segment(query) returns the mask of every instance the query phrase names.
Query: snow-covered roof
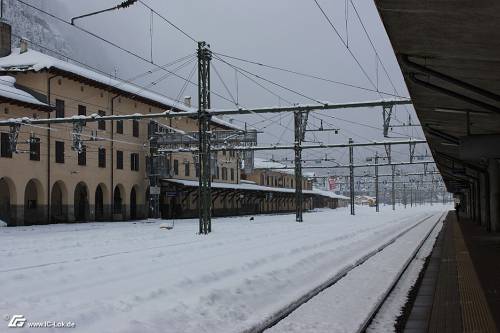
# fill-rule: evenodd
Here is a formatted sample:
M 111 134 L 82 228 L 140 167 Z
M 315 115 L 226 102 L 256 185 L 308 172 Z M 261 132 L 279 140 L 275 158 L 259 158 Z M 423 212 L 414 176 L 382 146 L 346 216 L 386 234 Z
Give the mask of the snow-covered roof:
M 33 71 L 37 72 L 43 70 L 56 69 L 71 73 L 79 76 L 127 93 L 161 104 L 168 108 L 174 108 L 180 111 L 192 112 L 197 110 L 187 106 L 172 99 L 139 86 L 132 83 L 123 81 L 101 73 L 99 73 L 84 67 L 58 59 L 49 55 L 31 49 L 21 54 L 19 48 L 14 48 L 11 54 L 0 58 L 0 71 L 9 72 L 22 72 Z M 219 125 L 239 130 L 243 129 L 219 118 L 212 117 L 212 121 Z
M 241 183 L 237 184 L 231 183 L 226 183 L 212 182 L 211 185 L 212 188 L 225 189 L 250 190 L 285 193 L 295 193 L 295 189 L 291 188 L 283 188 L 271 187 L 248 183 Z M 304 194 L 318 195 L 331 198 L 342 199 L 350 199 L 344 196 L 338 195 L 332 192 L 313 189 L 315 190 L 303 190 Z M 168 182 L 182 185 L 192 187 L 199 187 L 199 181 L 195 180 L 169 179 L 162 179 Z
M 214 123 L 219 125 L 237 130 L 245 131 L 243 130 L 245 129 L 232 123 L 224 120 L 218 117 L 212 117 L 211 120 Z
M 40 101 L 26 91 L 19 89 L 14 86 L 16 79 L 10 76 L 0 76 L 0 96 L 6 98 L 13 100 L 19 101 L 19 102 L 31 104 L 39 106 L 49 107 L 50 106 Z
M 254 160 L 254 169 L 262 169 L 279 168 L 283 168 L 287 166 L 281 163 L 268 160 L 261 158 L 255 157 Z M 281 169 L 283 170 L 278 170 L 280 171 L 287 172 L 292 171 L 293 174 L 293 169 Z
M 319 195 L 320 195 L 332 198 L 336 198 L 346 200 L 350 200 L 350 198 L 345 196 L 334 193 L 334 192 L 317 189 L 313 189 L 313 192 Z
M 294 174 L 294 168 L 287 168 L 287 166 L 281 163 L 264 159 L 262 158 L 255 157 L 254 160 L 254 169 L 271 169 L 271 171 L 281 172 L 283 173 L 290 174 Z M 312 177 L 316 176 L 314 172 L 303 172 L 303 176 L 306 177 Z M 286 169 L 275 169 L 273 171 L 273 168 L 282 168 L 286 168 Z

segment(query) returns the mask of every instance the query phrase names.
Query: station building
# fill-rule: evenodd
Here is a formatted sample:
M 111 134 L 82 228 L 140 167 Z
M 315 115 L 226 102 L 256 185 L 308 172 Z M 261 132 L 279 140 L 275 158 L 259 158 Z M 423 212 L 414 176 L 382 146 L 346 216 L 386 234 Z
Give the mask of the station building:
M 69 123 L 38 126 L 22 124 L 18 133 L 16 148 L 11 146 L 12 138 L 17 133 L 7 126 L 0 127 L 0 219 L 11 225 L 24 225 L 81 221 L 116 221 L 145 218 L 150 215 L 148 161 L 151 154 L 150 146 L 151 124 L 168 132 L 174 130 L 197 132 L 197 119 L 183 117 L 177 118 L 145 120 L 101 121 L 85 123 L 80 136 L 84 143 L 84 150 L 75 149 L 73 124 Z M 6 50 L 5 45 L 1 46 L 0 71 L 0 120 L 15 118 L 56 118 L 98 115 L 125 115 L 159 113 L 168 110 L 176 112 L 194 111 L 188 103 L 180 103 L 135 85 L 31 49 L 26 41 L 22 41 L 19 48 Z M 254 214 L 264 212 L 294 211 L 293 180 L 290 175 L 279 178 L 273 176 L 272 182 L 259 183 L 261 171 L 256 171 L 255 175 L 241 175 L 241 158 L 238 152 L 227 151 L 214 153 L 212 185 L 213 215 Z M 167 154 L 163 158 L 168 170 L 161 178 L 160 211 L 163 218 L 197 216 L 197 190 L 198 184 L 196 160 L 191 152 Z M 314 208 L 312 197 L 321 197 L 327 200 L 338 200 L 333 193 L 314 193 L 308 181 L 304 180 L 305 209 Z M 242 129 L 224 120 L 212 117 L 212 131 L 241 131 Z M 257 181 L 252 181 L 258 173 Z

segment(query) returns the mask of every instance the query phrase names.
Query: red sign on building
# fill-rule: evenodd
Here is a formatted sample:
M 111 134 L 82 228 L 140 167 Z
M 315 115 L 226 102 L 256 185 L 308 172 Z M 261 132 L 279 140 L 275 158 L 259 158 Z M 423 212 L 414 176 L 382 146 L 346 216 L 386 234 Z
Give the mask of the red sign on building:
M 335 177 L 331 177 L 328 179 L 329 185 L 329 190 L 331 191 L 335 190 L 336 186 L 336 181 Z

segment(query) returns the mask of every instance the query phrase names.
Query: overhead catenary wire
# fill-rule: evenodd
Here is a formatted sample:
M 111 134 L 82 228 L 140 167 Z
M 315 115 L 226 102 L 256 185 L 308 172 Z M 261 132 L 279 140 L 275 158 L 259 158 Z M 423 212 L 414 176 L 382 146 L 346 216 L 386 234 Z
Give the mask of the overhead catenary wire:
M 229 63 L 216 55 L 214 55 L 214 59 L 215 58 L 224 63 L 225 63 L 230 66 L 233 67 L 233 66 L 242 72 L 244 72 L 261 80 L 271 84 L 285 90 L 293 93 L 304 98 L 315 102 L 320 104 L 324 104 L 324 103 L 315 98 L 306 95 L 296 90 L 287 87 L 279 83 L 275 82 L 260 75 L 255 74 L 240 67 Z
M 111 85 L 112 88 L 118 88 L 125 84 L 130 84 L 134 81 L 138 79 L 152 74 L 164 68 L 172 66 L 186 59 L 195 57 L 194 53 L 186 55 L 153 69 L 149 69 L 134 76 L 130 78 L 126 79 L 116 78 L 120 81 L 115 85 Z M 109 76 L 109 74 L 95 67 L 94 67 L 75 59 L 56 51 L 35 42 L 30 42 L 40 48 L 53 53 L 59 56 L 75 62 L 88 68 L 104 75 Z M 144 87 L 136 86 L 140 89 L 136 93 L 136 94 L 140 91 L 147 89 Z M 156 94 L 175 100 L 168 96 L 155 92 Z M 169 72 L 167 73 L 165 78 L 173 74 Z M 12 35 L 20 38 L 22 37 L 14 34 Z M 173 69 L 172 71 L 176 71 L 178 69 Z M 39 88 L 38 91 L 43 92 Z M 65 96 L 61 95 L 61 97 L 67 97 Z M 86 97 L 92 97 L 91 95 Z M 88 104 L 90 102 L 85 102 Z
M 364 75 L 373 87 L 376 88 L 376 86 L 371 78 L 359 60 L 353 52 L 346 42 L 342 37 L 333 23 L 330 18 L 324 10 L 317 0 L 313 0 L 316 5 L 319 9 L 335 33 L 341 41 L 344 46 L 356 63 Z
M 354 4 L 353 0 L 347 0 L 345 1 L 349 1 L 353 8 L 356 16 L 361 25 L 362 28 L 375 54 L 377 61 L 376 63 L 377 67 L 377 71 L 378 69 L 378 64 L 379 62 L 387 78 L 395 93 L 399 95 L 399 92 L 394 83 L 384 63 L 381 58 L 377 49 L 362 19 L 355 4 Z M 407 107 L 405 105 L 405 109 L 408 115 L 410 115 L 410 113 Z M 377 75 L 377 80 L 378 78 L 378 73 Z M 378 84 L 377 82 L 377 86 L 378 88 Z
M 316 100 L 314 101 L 319 102 L 317 100 L 310 98 L 312 100 Z M 24 2 L 19 0 L 19 1 L 24 3 Z M 259 79 L 263 79 L 261 78 L 259 77 Z M 281 88 L 283 88 L 282 86 Z M 305 97 L 304 95 L 303 97 Z M 141 2 L 142 4 L 142 1 Z M 193 40 L 194 40 L 194 39 L 193 38 Z M 152 62 L 152 61 L 151 60 L 151 62 Z M 189 79 L 189 81 L 190 81 L 190 80 Z M 186 82 L 187 82 L 187 81 L 186 80 Z M 191 83 L 192 83 L 192 82 L 191 81 Z M 233 97 L 233 99 L 234 99 L 234 98 Z M 226 100 L 227 100 L 227 99 L 226 98 Z M 321 102 L 320 101 L 320 103 L 321 103 Z
M 188 83 L 189 82 L 185 81 L 179 92 L 177 96 L 177 100 L 180 100 L 185 91 L 187 87 Z M 197 66 L 196 62 L 193 67 L 188 76 L 188 80 L 191 80 L 196 70 Z
M 194 42 L 197 43 L 198 41 L 193 37 L 185 31 L 164 16 L 160 13 L 154 9 L 150 6 L 145 3 L 144 1 L 140 0 L 139 0 L 139 4 L 140 3 L 155 14 L 166 22 L 170 25 L 175 29 L 188 38 Z
M 368 88 L 331 79 L 322 77 L 317 75 L 309 74 L 305 73 L 282 67 L 266 64 L 260 62 L 254 61 L 239 57 L 233 56 L 218 52 L 214 52 L 216 55 L 227 58 L 259 66 L 296 75 L 304 77 L 318 80 L 331 83 L 362 90 L 370 92 L 381 93 L 384 95 L 401 98 L 409 99 L 409 97 L 387 92 L 382 91 L 378 91 L 375 89 Z
M 228 63 L 223 63 L 226 65 L 235 70 L 235 71 L 243 76 L 272 95 L 276 97 L 281 101 L 282 100 L 286 102 L 290 105 L 294 104 L 292 102 L 277 94 L 277 93 L 266 87 L 264 85 L 252 78 L 248 75 L 240 71 L 239 69 L 232 65 Z
M 210 65 L 216 74 L 216 75 L 222 84 L 228 94 L 232 100 L 234 105 L 237 107 L 238 107 L 238 103 L 236 100 L 228 87 L 217 69 L 212 61 Z
M 156 63 L 151 61 L 148 59 L 113 42 L 105 38 L 79 26 L 73 25 L 68 21 L 59 17 L 56 15 L 28 3 L 22 0 L 15 0 L 21 3 L 28 7 L 45 14 L 58 21 L 68 25 L 83 32 L 88 34 L 93 37 L 128 54 L 142 61 L 153 65 L 167 72 L 171 72 L 169 70 Z M 199 86 L 197 84 L 177 74 L 171 73 L 175 76 L 185 81 L 187 80 L 189 83 L 195 86 Z M 214 95 L 224 100 L 231 102 L 231 101 L 222 95 L 212 90 L 210 92 Z

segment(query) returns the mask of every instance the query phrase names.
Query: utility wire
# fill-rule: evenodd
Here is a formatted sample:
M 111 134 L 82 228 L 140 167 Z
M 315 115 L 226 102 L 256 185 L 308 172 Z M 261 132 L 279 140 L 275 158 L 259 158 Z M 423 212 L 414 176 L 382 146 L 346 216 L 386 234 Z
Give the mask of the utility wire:
M 353 58 L 360 69 L 365 76 L 374 88 L 376 89 L 376 86 L 373 81 L 364 68 L 358 59 L 349 47 L 345 40 L 342 37 L 338 31 L 329 17 L 323 9 L 317 0 L 313 0 L 318 8 L 319 8 L 321 12 L 338 37 L 346 48 L 346 49 L 350 54 L 352 58 Z
M 180 100 L 185 91 L 187 87 L 188 83 L 189 82 L 185 81 L 179 92 L 178 96 L 177 94 L 177 99 Z M 191 79 L 193 76 L 197 67 L 197 64 L 194 64 L 194 65 L 188 76 L 188 80 L 192 80 Z
M 350 2 L 353 8 L 358 20 L 359 21 L 366 36 L 376 56 L 377 60 L 377 65 L 379 62 L 387 78 L 395 93 L 399 95 L 399 92 L 396 87 L 391 77 L 378 52 L 370 35 L 367 30 L 363 21 L 353 1 L 354 0 L 345 0 Z M 406 112 L 410 115 L 408 108 L 405 105 Z M 377 84 L 377 90 L 378 88 L 378 82 Z M 377 80 L 378 78 L 378 73 L 377 75 Z M 378 70 L 378 65 L 377 68 Z
M 223 63 L 231 68 L 233 68 L 236 72 L 240 74 L 255 84 L 271 94 L 279 99 L 284 101 L 291 105 L 294 103 L 290 101 L 279 95 L 273 91 L 263 85 L 257 81 L 246 74 L 242 72 L 237 68 L 229 63 L 223 62 Z M 216 58 L 214 59 L 218 60 L 220 59 Z
M 261 76 L 248 71 L 238 66 L 229 63 L 223 59 L 214 54 L 214 58 L 215 58 L 224 63 L 234 68 L 237 68 L 240 72 L 244 72 L 259 79 L 276 86 L 280 88 L 293 93 L 302 97 L 310 100 L 315 102 L 319 104 L 324 104 L 326 103 L 320 101 L 315 98 L 310 97 L 302 93 L 287 87 L 283 85 L 276 82 L 270 80 Z
M 212 64 L 210 64 L 213 70 L 215 71 L 216 75 L 219 79 L 226 91 L 231 98 L 233 102 L 233 104 L 237 107 L 239 106 L 238 103 L 231 92 L 226 84 L 218 71 L 215 66 L 213 62 L 210 63 Z
M 71 26 L 83 32 L 88 34 L 93 37 L 126 53 L 138 59 L 151 64 L 167 72 L 171 72 L 169 70 L 154 62 L 136 53 L 125 48 L 94 33 L 81 27 L 75 25 L 71 25 L 71 23 L 49 12 L 32 5 L 22 0 L 15 0 L 21 3 L 28 7 L 45 14 L 54 19 L 63 23 Z M 232 101 L 218 93 L 212 90 L 211 93 L 220 98 L 227 101 L 232 102 Z M 185 81 L 187 80 L 187 79 L 179 75 L 172 73 L 175 76 Z M 188 80 L 188 82 L 195 86 L 199 86 L 193 82 Z
M 297 75 L 322 81 L 340 85 L 371 92 L 381 93 L 385 95 L 390 96 L 401 98 L 409 99 L 409 97 L 403 96 L 396 94 L 380 91 L 373 89 L 355 85 L 322 77 L 315 75 L 304 73 L 289 69 L 281 67 L 266 64 L 259 62 L 246 59 L 217 52 L 212 52 L 219 56 L 252 64 L 272 69 L 289 73 Z
M 171 26 L 177 30 L 185 36 L 194 42 L 197 43 L 198 41 L 178 26 L 161 14 L 150 6 L 145 3 L 141 0 L 139 0 L 140 3 L 166 22 Z

